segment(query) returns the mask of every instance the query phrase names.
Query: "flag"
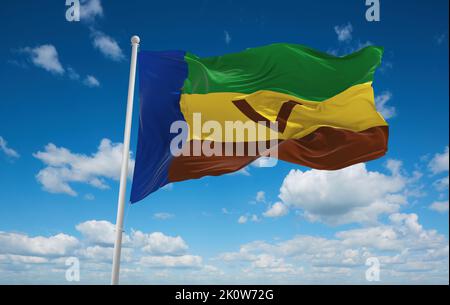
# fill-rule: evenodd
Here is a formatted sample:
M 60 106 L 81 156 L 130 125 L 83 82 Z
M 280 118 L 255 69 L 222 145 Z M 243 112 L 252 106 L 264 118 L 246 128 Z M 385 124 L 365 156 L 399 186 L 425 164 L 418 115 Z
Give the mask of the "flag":
M 276 157 L 281 160 L 317 169 L 334 170 L 383 156 L 387 152 L 388 124 L 376 110 L 372 83 L 375 71 L 380 64 L 383 52 L 381 47 L 370 46 L 343 57 L 332 56 L 300 45 L 280 43 L 246 50 L 241 52 L 222 56 L 202 58 L 183 51 L 141 51 L 138 57 L 140 112 L 138 140 L 131 196 L 131 202 L 137 202 L 168 183 L 198 178 L 209 175 L 215 176 L 233 172 L 243 168 L 260 157 L 265 149 L 251 150 L 249 144 L 261 142 L 261 134 L 266 135 L 274 130 L 277 137 L 276 145 L 266 146 L 265 151 L 277 150 Z M 263 132 L 256 135 L 249 133 L 238 139 L 230 137 L 226 132 L 228 122 L 255 122 Z M 244 153 L 234 154 L 223 153 L 227 145 L 236 153 L 238 144 L 244 144 Z M 195 151 L 196 147 L 213 147 L 216 154 Z M 184 131 L 175 122 L 184 123 L 189 129 Z M 178 141 L 181 147 L 177 144 L 178 153 L 174 153 L 174 143 Z

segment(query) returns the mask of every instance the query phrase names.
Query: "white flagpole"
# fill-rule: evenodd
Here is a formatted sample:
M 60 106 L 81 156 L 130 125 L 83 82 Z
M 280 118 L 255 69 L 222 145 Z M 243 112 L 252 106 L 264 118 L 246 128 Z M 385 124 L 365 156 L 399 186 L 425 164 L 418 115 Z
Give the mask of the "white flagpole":
M 116 223 L 116 232 L 114 248 L 112 272 L 111 284 L 115 285 L 119 284 L 120 259 L 121 255 L 122 239 L 124 214 L 126 186 L 128 172 L 129 152 L 132 118 L 134 94 L 137 57 L 137 53 L 140 41 L 139 36 L 135 36 L 131 37 L 132 49 L 128 93 L 126 116 L 124 136 L 122 161 L 120 179 L 120 184 L 118 200 L 118 207 Z

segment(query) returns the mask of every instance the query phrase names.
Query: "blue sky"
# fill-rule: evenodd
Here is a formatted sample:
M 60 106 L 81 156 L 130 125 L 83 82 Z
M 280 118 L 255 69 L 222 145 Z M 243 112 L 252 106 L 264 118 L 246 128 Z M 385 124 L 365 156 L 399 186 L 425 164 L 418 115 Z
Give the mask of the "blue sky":
M 122 281 L 130 283 L 365 283 L 366 259 L 374 256 L 381 262 L 381 283 L 448 283 L 448 132 L 449 128 L 448 55 L 448 1 L 381 1 L 381 22 L 367 22 L 365 1 L 220 1 L 104 1 L 94 0 L 82 1 L 81 22 L 67 22 L 65 1 L 5 1 L 1 2 L 0 98 L 0 283 L 65 283 L 65 258 L 80 258 L 81 283 L 109 283 L 112 225 L 115 221 L 120 163 L 129 69 L 130 37 L 134 34 L 141 36 L 141 50 L 181 49 L 203 56 L 213 56 L 277 42 L 299 43 L 340 56 L 371 43 L 385 47 L 384 61 L 374 79 L 378 110 L 388 118 L 391 134 L 388 154 L 384 158 L 337 172 L 321 172 L 281 162 L 274 168 L 263 168 L 253 165 L 238 173 L 173 184 L 126 209 L 126 232 Z M 136 150 L 138 107 L 134 108 L 131 150 Z

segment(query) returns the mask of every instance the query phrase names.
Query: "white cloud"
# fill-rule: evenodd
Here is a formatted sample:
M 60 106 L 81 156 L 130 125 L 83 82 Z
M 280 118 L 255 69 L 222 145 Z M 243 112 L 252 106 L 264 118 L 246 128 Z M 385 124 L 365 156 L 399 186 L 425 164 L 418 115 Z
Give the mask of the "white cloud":
M 90 243 L 102 245 L 114 245 L 115 237 L 115 225 L 107 221 L 89 220 L 91 221 L 86 221 L 77 225 L 76 228 L 83 236 L 86 241 Z M 127 242 L 129 239 L 126 235 L 124 241 Z
M 248 222 L 248 221 L 255 222 L 259 222 L 260 220 L 260 218 L 255 214 L 246 214 L 248 215 L 243 215 L 238 218 L 238 223 L 240 224 L 244 224 Z
M 224 31 L 224 36 L 225 42 L 228 46 L 230 44 L 232 39 L 230 33 L 228 31 Z
M 435 201 L 437 202 L 433 202 L 430 206 L 430 209 L 441 213 L 445 213 L 449 211 L 449 201 Z
M 238 252 L 227 252 L 219 255 L 218 259 L 226 264 L 238 266 L 243 271 L 234 276 L 241 278 L 260 279 L 269 278 L 268 282 L 295 283 L 364 283 L 364 275 L 367 269 L 365 262 L 368 257 L 377 257 L 382 265 L 382 283 L 420 283 L 435 282 L 444 283 L 448 282 L 448 240 L 442 235 L 433 230 L 426 230 L 420 225 L 416 214 L 404 214 L 394 213 L 389 218 L 389 223 L 372 227 L 337 232 L 335 237 L 327 238 L 305 235 L 300 235 L 288 240 L 274 243 L 262 241 L 256 241 L 242 245 Z M 300 281 L 297 274 L 302 274 Z
M 113 252 L 112 242 L 115 235 L 113 223 L 102 220 L 90 220 L 79 224 L 75 227 L 81 234 L 81 239 L 61 233 L 48 237 L 38 236 L 32 237 L 25 234 L 0 231 L 0 282 L 10 284 L 14 281 L 25 283 L 35 284 L 64 282 L 64 274 L 67 269 L 65 263 L 67 258 L 73 256 L 78 258 L 83 269 L 82 283 L 105 283 L 109 281 L 111 263 Z M 218 268 L 209 264 L 203 265 L 201 256 L 186 253 L 188 246 L 180 236 L 168 236 L 160 232 L 145 233 L 131 229 L 131 234 L 124 234 L 122 251 L 121 280 L 125 282 L 131 278 L 136 283 L 151 282 L 154 276 L 152 269 L 159 268 L 168 274 L 170 269 L 177 268 L 196 271 L 192 274 L 187 274 L 195 278 L 202 276 L 209 276 L 221 273 Z
M 47 258 L 35 256 L 13 255 L 15 254 L 0 254 L 0 263 L 19 264 L 40 264 L 47 263 L 49 260 Z
M 248 221 L 248 217 L 243 215 L 238 218 L 238 223 L 240 224 L 244 224 Z
M 197 268 L 201 267 L 202 263 L 202 259 L 200 256 L 188 255 L 183 255 L 181 256 L 145 256 L 141 258 L 140 263 L 149 267 L 153 267 L 160 268 L 164 267 L 179 268 Z
M 93 88 L 94 87 L 98 87 L 100 86 L 100 82 L 95 77 L 91 75 L 87 75 L 83 82 L 86 86 Z
M 429 170 L 434 174 L 437 174 L 443 172 L 448 172 L 449 170 L 449 147 L 447 146 L 442 154 L 439 153 L 435 155 L 428 165 Z
M 9 147 L 7 142 L 1 135 L 0 138 L 0 151 L 1 151 L 9 157 L 14 158 L 18 158 L 21 156 L 15 150 Z
M 143 252 L 155 255 L 167 254 L 174 255 L 180 255 L 185 253 L 188 249 L 188 247 L 184 240 L 179 236 L 174 237 L 166 235 L 160 232 L 155 232 L 148 234 L 146 234 L 140 231 L 134 231 L 131 235 L 131 241 L 135 247 L 141 248 Z
M 49 44 L 38 46 L 34 48 L 27 47 L 22 50 L 30 56 L 30 59 L 33 64 L 50 72 L 56 74 L 62 75 L 65 71 L 63 67 L 58 58 L 58 53 L 56 49 L 53 45 Z
M 320 221 L 334 225 L 356 222 L 361 223 L 376 223 L 379 215 L 396 212 L 402 204 L 406 203 L 406 198 L 401 192 L 405 188 L 407 179 L 400 174 L 399 162 L 391 160 L 387 165 L 392 175 L 386 175 L 378 172 L 367 171 L 365 164 L 359 164 L 336 171 L 309 170 L 304 172 L 300 170 L 291 170 L 284 180 L 280 190 L 280 197 L 287 206 L 304 210 L 305 217 L 311 221 Z
M 260 220 L 260 219 L 257 215 L 253 214 L 250 219 L 252 222 L 259 222 Z
M 170 213 L 162 212 L 158 212 L 160 213 L 155 213 L 153 216 L 155 219 L 164 220 L 170 219 L 174 217 L 176 215 L 174 215 Z
M 339 26 L 335 26 L 334 29 L 337 35 L 338 41 L 343 42 L 348 42 L 352 40 L 352 36 L 353 28 L 351 24 L 349 22 L 348 24 Z
M 113 143 L 108 139 L 103 139 L 100 143 L 97 152 L 90 156 L 83 154 L 72 153 L 71 151 L 63 147 L 58 147 L 51 143 L 46 146 L 44 151 L 39 151 L 32 156 L 42 161 L 47 166 L 39 172 L 36 177 L 46 191 L 53 193 L 65 193 L 75 197 L 78 194 L 71 188 L 70 182 L 86 183 L 100 189 L 106 189 L 109 187 L 104 180 L 104 178 L 118 180 L 120 176 L 123 146 L 121 143 Z M 129 170 L 129 176 L 132 172 L 134 167 L 134 160 L 130 157 Z
M 258 191 L 256 195 L 256 202 L 265 202 L 266 198 L 265 200 L 265 192 L 263 191 Z
M 106 57 L 112 60 L 116 61 L 120 61 L 124 59 L 124 55 L 121 48 L 115 40 L 111 37 L 101 32 L 97 31 L 92 31 L 93 41 L 93 46 L 97 49 Z
M 59 234 L 49 237 L 38 236 L 34 237 L 30 237 L 24 234 L 3 232 L 0 231 L 0 253 L 3 254 L 24 255 L 33 256 L 61 256 L 70 254 L 78 245 L 79 241 L 75 237 L 64 234 Z
M 288 214 L 289 210 L 287 206 L 281 202 L 278 202 L 269 207 L 267 211 L 263 213 L 264 216 L 273 218 L 280 217 L 284 216 Z
M 80 75 L 71 67 L 67 67 L 67 71 L 68 77 L 72 80 L 78 80 L 80 79 Z
M 389 91 L 385 91 L 380 94 L 380 95 L 376 96 L 375 101 L 377 110 L 385 119 L 389 119 L 395 117 L 396 115 L 396 111 L 395 107 L 386 105 L 392 98 L 392 93 Z
M 103 15 L 103 8 L 100 0 L 83 0 L 81 1 L 80 12 L 80 19 L 81 21 L 90 22 L 94 21 L 96 17 L 102 17 Z

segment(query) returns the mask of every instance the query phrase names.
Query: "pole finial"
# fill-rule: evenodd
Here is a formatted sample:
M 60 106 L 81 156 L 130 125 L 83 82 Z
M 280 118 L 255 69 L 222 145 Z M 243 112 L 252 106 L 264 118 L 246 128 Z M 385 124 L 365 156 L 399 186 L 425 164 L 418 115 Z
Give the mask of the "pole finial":
M 135 35 L 131 37 L 131 40 L 132 44 L 138 44 L 140 43 L 140 39 L 139 36 Z

